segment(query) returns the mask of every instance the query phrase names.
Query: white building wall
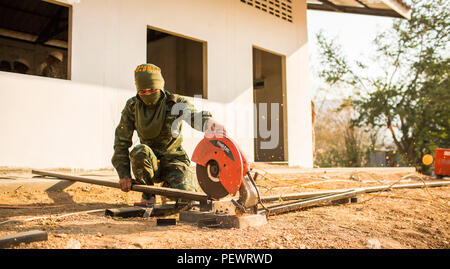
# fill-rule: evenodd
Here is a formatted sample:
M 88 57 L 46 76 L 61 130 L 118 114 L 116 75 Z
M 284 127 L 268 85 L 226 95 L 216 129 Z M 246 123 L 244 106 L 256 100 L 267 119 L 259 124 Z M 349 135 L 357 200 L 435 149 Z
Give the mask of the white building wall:
M 115 126 L 119 123 L 121 111 L 127 99 L 135 94 L 133 71 L 136 66 L 146 61 L 146 32 L 148 26 L 154 27 L 207 42 L 208 101 L 200 102 L 212 112 L 217 120 L 223 122 L 232 136 L 249 158 L 253 160 L 253 106 L 252 45 L 286 56 L 287 121 L 288 137 L 288 158 L 290 166 L 312 167 L 312 156 L 309 75 L 306 24 L 306 0 L 293 0 L 293 23 L 287 22 L 235 0 L 83 0 L 72 5 L 72 41 L 71 48 L 72 58 L 71 75 L 72 81 L 68 81 L 0 72 L 0 122 L 2 132 L 0 142 L 0 166 L 22 166 L 39 168 L 58 167 L 89 168 L 110 167 Z M 185 147 L 190 155 L 202 135 L 184 125 Z

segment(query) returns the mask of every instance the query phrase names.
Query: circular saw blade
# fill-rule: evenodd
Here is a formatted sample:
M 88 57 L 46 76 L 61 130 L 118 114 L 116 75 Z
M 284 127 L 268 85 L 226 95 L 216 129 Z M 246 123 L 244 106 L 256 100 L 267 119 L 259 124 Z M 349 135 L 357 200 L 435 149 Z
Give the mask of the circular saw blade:
M 200 141 L 195 150 L 192 157 L 192 161 L 201 166 L 205 167 L 207 171 L 200 171 L 199 175 L 203 175 L 199 179 L 205 186 L 201 188 L 204 189 L 206 193 L 216 197 L 225 196 L 225 191 L 221 190 L 223 186 L 227 193 L 234 196 L 239 191 L 244 173 L 246 170 L 248 165 L 236 144 L 229 137 L 214 137 L 210 138 L 206 137 Z
M 220 199 L 228 195 L 229 194 L 228 192 L 216 177 L 215 177 L 211 173 L 206 166 L 204 166 L 197 164 L 196 167 L 197 179 L 200 186 L 203 191 L 209 196 L 214 199 Z

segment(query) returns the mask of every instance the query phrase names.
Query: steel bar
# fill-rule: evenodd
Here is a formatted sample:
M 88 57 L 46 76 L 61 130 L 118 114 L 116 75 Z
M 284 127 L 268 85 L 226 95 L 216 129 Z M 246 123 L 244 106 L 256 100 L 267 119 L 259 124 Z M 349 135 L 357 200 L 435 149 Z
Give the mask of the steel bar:
M 286 204 L 279 205 L 268 207 L 269 215 L 279 214 L 297 210 L 306 207 L 323 203 L 342 199 L 347 198 L 355 197 L 359 192 L 355 190 L 347 191 L 347 192 L 329 195 L 313 199 L 309 199 L 305 201 L 299 201 Z M 261 214 L 267 212 L 264 210 L 259 210 L 258 213 Z
M 338 195 L 350 191 L 357 191 L 358 194 L 390 190 L 392 189 L 411 188 L 437 187 L 450 185 L 450 181 L 440 181 L 436 182 L 422 183 L 410 184 L 388 185 L 362 188 L 348 189 L 342 189 L 326 191 L 301 193 L 288 194 L 280 196 L 275 196 L 261 197 L 262 202 L 276 201 L 280 199 L 285 201 L 290 200 L 295 200 L 311 198 L 316 198 L 319 196 Z M 161 187 L 142 185 L 132 185 L 132 190 L 135 191 L 165 196 L 171 198 L 180 198 L 202 202 L 206 202 L 208 198 L 206 194 Z M 35 174 L 70 180 L 116 188 L 120 188 L 119 183 L 113 181 L 77 176 L 63 174 L 40 170 L 32 170 L 32 173 Z
M 354 197 L 360 194 L 373 192 L 386 191 L 394 189 L 413 188 L 438 187 L 446 186 L 450 186 L 450 181 L 441 181 L 437 182 L 422 183 L 412 184 L 388 185 L 381 186 L 369 187 L 362 188 L 348 189 L 335 190 L 327 192 L 321 192 L 305 193 L 305 197 L 300 193 L 291 195 L 291 196 L 287 198 L 307 199 L 290 203 L 273 206 L 268 208 L 270 215 L 274 214 L 278 214 L 297 210 L 306 207 L 323 203 L 328 202 Z M 266 210 L 259 210 L 258 213 L 262 214 Z M 311 196 L 312 194 L 317 194 L 317 197 Z
M 450 186 L 450 181 L 439 181 L 437 182 L 430 182 L 410 184 L 402 184 L 390 186 L 389 185 L 374 187 L 360 188 L 364 189 L 366 193 L 392 189 L 414 188 L 416 188 L 435 187 Z
M 170 198 L 178 198 L 195 201 L 206 202 L 208 199 L 207 195 L 202 193 L 187 191 L 169 188 L 144 185 L 133 184 L 131 188 L 132 191 L 142 192 L 152 194 L 164 196 Z M 43 176 L 47 176 L 56 178 L 69 180 L 110 187 L 115 188 L 120 188 L 119 183 L 114 181 L 98 179 L 86 177 L 76 176 L 64 174 L 41 170 L 32 170 L 32 174 L 37 174 Z
M 12 234 L 0 237 L 0 248 L 5 248 L 18 245 L 22 243 L 29 243 L 37 241 L 44 241 L 48 239 L 48 237 L 47 232 L 38 230 L 35 230 L 31 231 Z
M 273 202 L 282 200 L 283 201 L 296 200 L 310 198 L 316 197 L 324 195 L 328 195 L 341 193 L 351 190 L 349 189 L 341 189 L 337 190 L 313 192 L 308 192 L 296 193 L 277 195 L 269 196 L 265 196 L 261 197 L 261 201 L 264 202 Z
M 314 192 L 307 192 L 286 194 L 261 197 L 262 202 L 272 202 L 281 200 L 283 201 L 296 200 L 315 197 L 319 196 L 335 194 L 342 193 L 356 189 L 336 189 L 338 190 L 333 190 Z M 386 190 L 408 188 L 436 187 L 438 187 L 450 185 L 450 181 L 441 181 L 437 182 L 419 183 L 411 184 L 387 185 L 371 187 L 355 188 L 358 190 L 364 190 L 365 193 L 376 192 Z

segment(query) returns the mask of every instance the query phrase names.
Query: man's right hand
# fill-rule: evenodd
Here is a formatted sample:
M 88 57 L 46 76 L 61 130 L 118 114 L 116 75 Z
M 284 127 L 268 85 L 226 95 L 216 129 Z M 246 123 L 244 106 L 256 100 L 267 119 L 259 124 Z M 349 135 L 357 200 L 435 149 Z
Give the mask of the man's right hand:
M 132 182 L 130 178 L 122 178 L 119 180 L 119 184 L 122 191 L 127 192 L 131 190 L 131 184 Z

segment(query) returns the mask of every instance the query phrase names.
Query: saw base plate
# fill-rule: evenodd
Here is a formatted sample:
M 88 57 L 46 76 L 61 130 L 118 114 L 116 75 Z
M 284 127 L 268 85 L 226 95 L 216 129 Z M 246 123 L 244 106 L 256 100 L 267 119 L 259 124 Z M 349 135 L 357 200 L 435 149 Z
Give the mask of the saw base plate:
M 196 223 L 199 227 L 222 228 L 233 228 L 244 229 L 248 227 L 254 227 L 261 226 L 267 224 L 267 218 L 265 214 L 246 214 L 241 216 L 226 214 L 219 214 L 211 212 L 204 212 L 192 210 L 187 211 L 181 211 L 179 215 L 179 221 L 181 222 Z
M 249 210 L 244 213 L 237 209 L 231 198 L 218 201 L 212 201 L 205 207 L 194 207 L 188 210 L 180 211 L 179 217 L 179 221 L 183 222 L 194 223 L 200 227 L 223 228 L 241 228 L 261 226 L 267 223 L 267 219 L 266 214 L 257 214 L 255 210 Z

